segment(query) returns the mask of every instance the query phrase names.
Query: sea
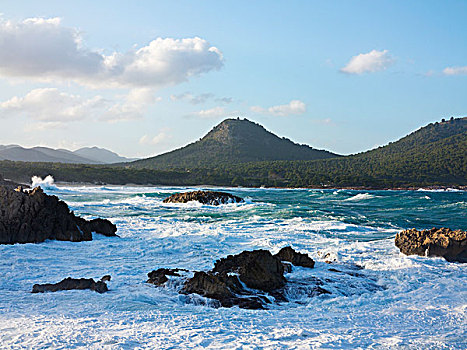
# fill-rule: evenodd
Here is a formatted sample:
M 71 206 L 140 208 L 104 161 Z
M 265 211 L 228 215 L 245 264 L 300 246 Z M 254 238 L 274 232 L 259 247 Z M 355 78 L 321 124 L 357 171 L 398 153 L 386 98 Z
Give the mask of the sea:
M 106 237 L 95 233 L 92 241 L 78 243 L 53 241 L 36 244 L 0 245 L 0 349 L 362 349 L 467 349 L 467 264 L 451 263 L 441 258 L 402 255 L 394 243 L 395 233 L 408 228 L 427 229 L 438 226 L 467 230 L 467 192 L 454 190 L 382 191 L 365 191 L 334 189 L 303 189 L 115 186 L 86 186 L 55 184 L 51 181 L 35 181 L 49 194 L 64 200 L 75 213 L 88 219 L 99 217 L 107 218 L 117 225 L 119 237 Z M 265 311 L 234 308 L 218 308 L 201 296 L 179 294 L 176 285 L 159 287 L 146 283 L 148 272 L 161 267 L 193 270 L 210 270 L 217 259 L 248 250 L 265 249 L 275 253 L 287 245 L 312 257 L 316 263 L 313 269 L 296 267 L 285 275 L 290 284 L 288 291 L 289 302 L 272 302 Z M 246 198 L 244 203 L 214 206 L 191 202 L 187 204 L 164 204 L 163 199 L 174 193 L 197 189 L 211 189 L 224 191 Z M 55 283 L 66 277 L 98 279 L 107 274 L 112 276 L 107 293 L 100 294 L 87 290 L 31 294 L 34 283 Z M 311 293 L 318 284 L 331 294 Z

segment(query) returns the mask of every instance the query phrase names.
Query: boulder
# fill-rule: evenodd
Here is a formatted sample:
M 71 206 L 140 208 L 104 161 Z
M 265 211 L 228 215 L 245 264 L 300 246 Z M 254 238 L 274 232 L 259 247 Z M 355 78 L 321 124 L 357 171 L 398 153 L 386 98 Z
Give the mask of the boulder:
M 148 273 L 148 278 L 147 283 L 156 284 L 154 285 L 160 286 L 167 282 L 168 280 L 167 276 L 172 276 L 181 277 L 181 275 L 177 272 L 182 271 L 186 271 L 188 270 L 180 269 L 175 269 L 159 268 L 159 269 L 151 271 L 152 272 Z
M 448 228 L 431 228 L 433 229 L 419 231 L 415 229 L 405 230 L 397 234 L 395 238 L 395 244 L 403 254 L 408 255 L 431 256 L 436 256 L 443 257 L 448 261 L 454 261 L 463 263 L 467 263 L 467 231 L 457 230 L 452 230 Z
M 91 278 L 89 279 L 83 278 L 77 279 L 68 277 L 61 281 L 57 283 L 53 284 L 36 284 L 33 286 L 32 293 L 55 292 L 65 290 L 83 290 L 88 289 L 99 293 L 103 293 L 108 291 L 107 285 L 104 281 L 110 280 L 110 276 L 106 274 L 100 281 L 96 282 Z
M 197 201 L 203 204 L 213 205 L 217 205 L 231 203 L 236 203 L 243 202 L 242 198 L 224 192 L 210 191 L 205 191 L 200 190 L 196 191 L 181 193 L 176 193 L 167 198 L 162 201 L 165 203 L 186 203 L 192 201 Z
M 41 188 L 37 187 L 32 190 L 24 190 L 20 187 L 15 190 L 5 186 L 0 186 L 0 244 L 29 243 L 37 243 L 42 242 L 48 239 L 53 240 L 71 241 L 75 242 L 92 240 L 92 232 L 115 236 L 116 228 L 110 221 L 102 219 L 97 219 L 89 221 L 76 216 L 69 209 L 66 203 L 58 199 L 58 197 L 45 194 Z
M 282 261 L 286 261 L 291 263 L 295 266 L 299 266 L 304 267 L 313 268 L 315 263 L 313 259 L 312 259 L 306 254 L 296 252 L 296 251 L 289 246 L 283 248 L 276 254 L 274 256 L 279 258 Z
M 228 274 L 236 274 L 240 280 L 249 288 L 260 290 L 266 292 L 270 292 L 284 286 L 286 282 L 284 275 L 284 267 L 280 259 L 274 256 L 268 250 L 256 250 L 254 251 L 245 251 L 237 255 L 230 255 L 215 262 L 215 266 L 212 272 L 219 274 L 223 273 Z

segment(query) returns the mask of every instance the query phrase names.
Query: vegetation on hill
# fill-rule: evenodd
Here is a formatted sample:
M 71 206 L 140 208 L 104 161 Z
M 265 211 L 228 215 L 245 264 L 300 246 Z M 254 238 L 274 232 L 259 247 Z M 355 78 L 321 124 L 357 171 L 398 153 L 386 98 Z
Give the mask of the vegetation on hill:
M 196 166 L 162 170 L 131 167 L 134 163 L 127 163 L 125 167 L 118 167 L 106 165 L 87 165 L 52 163 L 36 163 L 0 161 L 0 171 L 5 177 L 13 180 L 27 182 L 33 175 L 44 176 L 51 174 L 58 181 L 119 184 L 190 185 L 249 186 L 303 187 L 356 187 L 379 188 L 402 188 L 432 186 L 467 186 L 467 118 L 450 120 L 446 122 L 430 124 L 393 143 L 370 151 L 350 156 L 313 160 L 285 160 L 238 162 L 219 162 L 210 166 Z
M 311 160 L 337 157 L 339 156 L 327 151 L 314 149 L 310 146 L 297 144 L 286 138 L 281 138 L 268 131 L 260 125 L 245 119 L 226 119 L 214 128 L 203 138 L 182 148 L 151 158 L 136 161 L 125 165 L 137 168 L 166 169 L 184 168 L 185 169 L 214 167 L 220 164 L 226 164 L 275 160 Z

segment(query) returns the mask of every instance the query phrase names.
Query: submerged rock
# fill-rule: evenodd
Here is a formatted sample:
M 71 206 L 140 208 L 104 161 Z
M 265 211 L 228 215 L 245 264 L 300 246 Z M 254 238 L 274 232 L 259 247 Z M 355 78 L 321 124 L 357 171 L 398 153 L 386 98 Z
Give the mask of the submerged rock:
M 195 272 L 192 278 L 186 278 L 179 293 L 184 294 L 197 294 L 217 301 L 219 306 L 228 307 L 237 306 L 250 309 L 262 309 L 273 300 L 280 301 L 288 301 L 284 294 L 287 281 L 284 275 L 284 265 L 280 258 L 265 250 L 256 250 L 254 251 L 245 251 L 236 255 L 231 255 L 216 261 L 213 269 L 207 272 L 201 271 Z M 148 282 L 161 287 L 168 280 L 167 276 L 180 276 L 177 269 L 168 269 L 162 268 L 148 273 Z M 290 256 L 299 256 L 295 260 L 301 262 L 306 261 L 304 265 L 311 265 L 305 254 L 296 253 L 289 246 L 286 250 Z M 323 289 L 316 289 L 316 295 L 329 293 Z
M 314 260 L 310 258 L 307 254 L 299 253 L 297 252 L 289 246 L 283 248 L 274 256 L 278 257 L 281 261 L 287 261 L 292 263 L 293 265 L 298 266 L 304 267 L 313 268 L 315 264 Z
M 66 203 L 58 199 L 58 197 L 45 194 L 41 188 L 37 187 L 32 190 L 24 190 L 20 187 L 13 191 L 10 187 L 0 186 L 0 244 L 29 243 L 37 243 L 42 242 L 48 239 L 52 240 L 71 241 L 75 242 L 92 240 L 92 232 L 96 232 L 109 236 L 116 236 L 116 226 L 109 221 L 104 219 L 96 219 L 89 221 L 74 215 L 69 209 Z
M 176 193 L 167 198 L 162 201 L 165 203 L 186 203 L 192 201 L 197 201 L 203 204 L 213 205 L 217 205 L 231 203 L 238 203 L 243 202 L 242 198 L 224 192 L 210 191 L 205 191 L 200 190 L 196 191 L 181 193 Z
M 443 257 L 448 261 L 453 261 L 467 263 L 467 231 L 457 230 L 452 230 L 448 228 L 434 228 L 427 230 L 419 231 L 415 229 L 405 230 L 397 234 L 395 240 L 395 244 L 403 254 L 408 255 L 431 256 L 436 256 Z
M 106 274 L 101 280 L 96 282 L 93 278 L 88 279 L 84 278 L 77 279 L 68 277 L 61 281 L 57 283 L 53 284 L 36 284 L 33 286 L 32 293 L 55 292 L 65 290 L 83 290 L 87 289 L 101 293 L 107 292 L 108 290 L 107 284 L 104 282 L 110 280 L 110 276 Z

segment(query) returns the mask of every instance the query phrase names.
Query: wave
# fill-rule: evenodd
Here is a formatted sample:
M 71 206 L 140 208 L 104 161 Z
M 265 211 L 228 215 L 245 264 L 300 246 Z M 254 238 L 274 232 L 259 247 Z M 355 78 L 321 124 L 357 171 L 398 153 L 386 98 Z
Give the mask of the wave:
M 31 179 L 31 183 L 32 181 L 31 187 L 34 188 L 40 186 L 44 189 L 57 189 L 57 188 L 54 184 L 54 179 L 51 175 L 47 175 L 44 179 L 38 176 L 33 176 Z
M 375 198 L 377 196 L 372 195 L 368 193 L 360 193 L 356 195 L 346 199 L 343 201 L 355 201 L 371 199 Z

